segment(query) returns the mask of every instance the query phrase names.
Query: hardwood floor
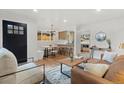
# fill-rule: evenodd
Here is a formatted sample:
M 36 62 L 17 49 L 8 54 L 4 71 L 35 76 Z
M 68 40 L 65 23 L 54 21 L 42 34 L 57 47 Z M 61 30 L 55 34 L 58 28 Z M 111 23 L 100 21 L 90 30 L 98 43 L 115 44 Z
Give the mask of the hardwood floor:
M 68 57 L 66 56 L 61 55 L 57 55 L 55 56 L 49 56 L 49 57 L 45 59 L 39 60 L 40 61 L 45 63 L 47 67 L 51 67 L 55 66 L 59 64 L 59 61 L 58 60 L 64 59 Z M 19 64 L 17 65 L 19 66 L 27 64 L 27 62 L 24 62 Z
M 61 55 L 57 55 L 55 56 L 49 56 L 48 58 L 41 60 L 41 61 L 45 62 L 46 66 L 51 66 L 52 67 L 60 63 L 59 62 L 58 60 L 61 60 L 67 58 L 66 56 Z

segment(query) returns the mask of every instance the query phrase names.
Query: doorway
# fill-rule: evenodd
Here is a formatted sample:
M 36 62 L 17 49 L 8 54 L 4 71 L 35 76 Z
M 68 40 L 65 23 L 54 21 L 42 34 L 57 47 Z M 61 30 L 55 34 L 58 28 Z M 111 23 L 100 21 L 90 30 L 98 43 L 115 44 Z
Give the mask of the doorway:
M 27 61 L 27 24 L 16 22 L 4 20 L 2 21 L 3 25 L 3 47 L 8 49 L 9 50 L 13 53 L 14 53 L 17 59 L 18 63 L 25 62 Z

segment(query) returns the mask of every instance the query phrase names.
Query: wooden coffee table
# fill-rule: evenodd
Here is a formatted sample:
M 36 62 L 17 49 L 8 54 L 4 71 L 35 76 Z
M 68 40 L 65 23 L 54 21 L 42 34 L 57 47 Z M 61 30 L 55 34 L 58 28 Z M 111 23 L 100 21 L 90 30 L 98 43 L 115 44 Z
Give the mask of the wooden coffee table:
M 65 59 L 63 60 L 59 60 L 61 67 L 60 68 L 60 72 L 70 78 L 71 78 L 71 76 L 63 72 L 63 65 L 66 65 L 72 68 L 75 66 L 77 66 L 82 63 L 87 61 L 85 60 L 87 59 L 75 59 L 72 61 L 69 59 Z

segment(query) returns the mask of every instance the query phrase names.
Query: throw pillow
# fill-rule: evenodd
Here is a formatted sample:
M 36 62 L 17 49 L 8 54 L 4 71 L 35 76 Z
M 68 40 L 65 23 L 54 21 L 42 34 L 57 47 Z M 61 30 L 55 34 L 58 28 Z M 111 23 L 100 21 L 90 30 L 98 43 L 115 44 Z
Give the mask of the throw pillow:
M 100 60 L 103 53 L 103 51 L 95 50 L 93 53 L 93 58 L 98 59 Z
M 110 65 L 104 64 L 95 64 L 89 63 L 85 63 L 84 66 L 84 71 L 87 71 L 100 77 L 103 77 L 107 70 L 108 70 L 109 66 Z
M 115 52 L 111 52 L 105 51 L 102 59 L 111 63 L 113 62 L 113 60 L 117 55 L 117 53 Z

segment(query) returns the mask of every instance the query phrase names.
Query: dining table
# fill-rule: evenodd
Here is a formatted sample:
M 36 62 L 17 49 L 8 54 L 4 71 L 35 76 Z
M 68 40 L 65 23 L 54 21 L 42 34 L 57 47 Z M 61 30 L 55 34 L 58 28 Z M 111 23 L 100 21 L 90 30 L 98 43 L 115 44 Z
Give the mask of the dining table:
M 44 50 L 44 58 L 48 58 L 49 54 L 49 50 L 51 50 L 51 51 L 55 49 L 56 48 L 58 48 L 58 46 L 52 45 L 45 45 L 47 46 L 43 46 Z

